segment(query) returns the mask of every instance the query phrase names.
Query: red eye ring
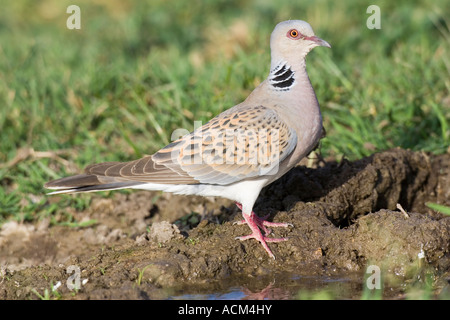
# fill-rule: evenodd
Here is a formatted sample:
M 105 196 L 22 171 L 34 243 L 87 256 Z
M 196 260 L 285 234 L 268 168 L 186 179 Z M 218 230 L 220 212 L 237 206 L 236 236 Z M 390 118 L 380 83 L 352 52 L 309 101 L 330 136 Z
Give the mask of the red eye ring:
M 298 37 L 300 33 L 295 29 L 291 29 L 290 31 L 289 29 L 288 35 L 292 38 L 296 38 Z

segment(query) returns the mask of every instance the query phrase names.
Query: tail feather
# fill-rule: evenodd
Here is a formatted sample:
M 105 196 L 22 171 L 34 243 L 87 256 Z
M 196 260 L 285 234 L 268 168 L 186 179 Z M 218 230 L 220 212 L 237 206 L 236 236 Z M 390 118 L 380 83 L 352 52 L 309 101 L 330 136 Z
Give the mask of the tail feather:
M 79 174 L 81 175 L 71 176 L 58 179 L 47 182 L 44 187 L 48 189 L 59 189 L 76 188 L 86 186 L 91 186 L 98 185 L 102 184 L 96 175 Z
M 48 189 L 57 190 L 48 194 L 50 195 L 54 194 L 71 193 L 92 192 L 99 191 L 103 191 L 120 189 L 127 188 L 141 184 L 143 182 L 131 181 L 117 181 L 116 179 L 109 177 L 101 177 L 94 175 L 85 174 L 81 174 L 51 181 L 46 183 L 44 187 Z

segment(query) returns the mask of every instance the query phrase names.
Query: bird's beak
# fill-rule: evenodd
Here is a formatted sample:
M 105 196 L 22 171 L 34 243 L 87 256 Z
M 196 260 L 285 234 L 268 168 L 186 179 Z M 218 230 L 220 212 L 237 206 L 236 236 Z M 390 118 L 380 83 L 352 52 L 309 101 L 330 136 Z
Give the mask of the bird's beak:
M 317 37 L 318 36 L 313 36 L 308 38 L 310 39 L 309 40 L 313 41 L 317 46 L 322 46 L 326 47 L 331 48 L 331 45 L 326 41 L 322 39 Z

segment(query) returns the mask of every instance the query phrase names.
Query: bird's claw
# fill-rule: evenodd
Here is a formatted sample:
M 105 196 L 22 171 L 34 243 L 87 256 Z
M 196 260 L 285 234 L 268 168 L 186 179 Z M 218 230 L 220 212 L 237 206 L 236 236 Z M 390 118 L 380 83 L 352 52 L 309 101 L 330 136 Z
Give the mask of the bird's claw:
M 274 227 L 293 227 L 292 223 L 278 223 L 266 221 L 269 215 L 262 217 L 257 216 L 254 212 L 251 212 L 250 216 L 244 214 L 244 220 L 237 221 L 232 224 L 247 224 L 253 232 L 250 235 L 237 237 L 235 238 L 242 241 L 250 239 L 255 239 L 259 241 L 263 246 L 267 253 L 275 260 L 275 257 L 270 249 L 267 244 L 267 242 L 278 242 L 287 241 L 289 238 L 270 238 L 265 236 L 270 235 L 271 231 L 267 226 Z M 236 203 L 239 208 L 242 209 L 242 204 Z M 264 233 L 264 236 L 261 231 L 261 229 Z

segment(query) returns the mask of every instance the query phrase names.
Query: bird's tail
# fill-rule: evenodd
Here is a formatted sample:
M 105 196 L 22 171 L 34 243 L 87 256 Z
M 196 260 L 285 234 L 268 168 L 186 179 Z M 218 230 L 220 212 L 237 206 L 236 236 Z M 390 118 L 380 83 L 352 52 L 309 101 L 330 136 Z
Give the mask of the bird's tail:
M 80 174 L 55 180 L 48 182 L 44 186 L 45 188 L 55 190 L 47 195 L 67 193 L 74 193 L 89 192 L 113 190 L 127 188 L 141 184 L 141 182 L 131 181 L 120 181 L 116 178 L 108 177 L 86 174 Z

